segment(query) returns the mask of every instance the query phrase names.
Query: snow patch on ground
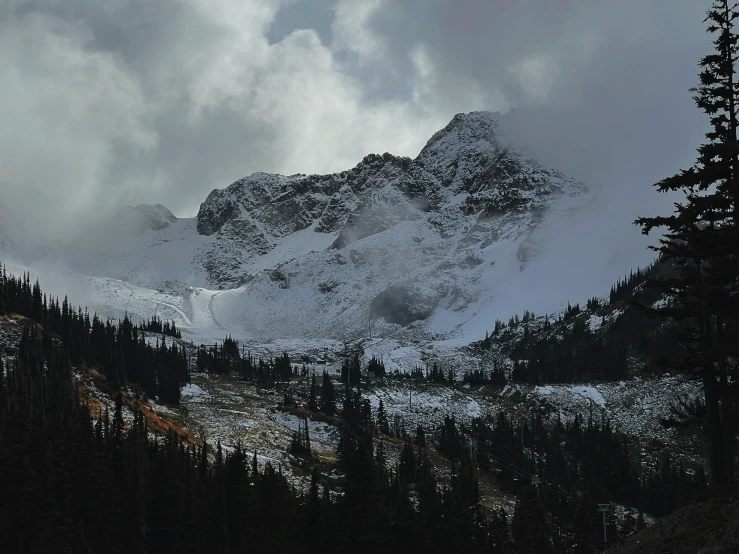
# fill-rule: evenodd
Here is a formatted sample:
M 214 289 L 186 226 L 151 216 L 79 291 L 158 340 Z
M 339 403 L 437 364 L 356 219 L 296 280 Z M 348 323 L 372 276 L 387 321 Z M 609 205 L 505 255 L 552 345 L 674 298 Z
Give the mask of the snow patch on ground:
M 538 386 L 533 389 L 534 394 L 541 396 L 555 398 L 559 401 L 566 401 L 567 397 L 580 397 L 591 401 L 601 408 L 605 407 L 606 402 L 603 396 L 595 386 L 579 385 L 547 385 L 545 386 Z
M 385 366 L 387 372 L 391 372 L 398 371 L 402 373 L 407 373 L 417 367 L 424 367 L 425 363 L 425 356 L 421 349 L 420 345 L 409 345 L 404 341 L 387 338 L 376 338 L 363 342 L 362 346 L 364 350 L 363 362 L 367 363 L 373 357 L 382 361 Z
M 181 397 L 189 397 L 192 401 L 196 401 L 209 395 L 201 388 L 197 385 L 191 383 L 183 387 L 181 393 Z
M 601 316 L 591 315 L 588 321 L 588 325 L 589 329 L 593 332 L 597 331 L 601 327 L 603 319 Z
M 535 387 L 513 384 L 509 384 L 500 396 L 514 397 L 517 393 L 534 400 L 539 399 L 561 411 L 563 419 L 570 419 L 577 413 L 588 414 L 594 407 L 598 415 L 602 414 L 611 420 L 615 428 L 631 436 L 638 437 L 645 442 L 654 439 L 665 441 L 672 441 L 676 435 L 675 429 L 666 429 L 660 424 L 660 419 L 670 416 L 670 404 L 677 404 L 678 398 L 691 399 L 702 393 L 700 383 L 680 376 L 663 375 L 655 378 L 635 378 L 618 382 L 603 382 L 596 385 L 550 385 Z M 695 452 L 701 451 L 700 443 L 686 445 L 686 450 L 691 449 Z
M 605 407 L 605 400 L 601 394 L 596 387 L 592 386 L 585 386 L 574 385 L 567 387 L 570 390 L 575 394 L 578 394 L 593 401 L 596 404 L 601 407 Z
M 378 408 L 381 399 L 386 410 L 389 415 L 397 414 L 401 416 L 408 433 L 414 432 L 417 425 L 421 424 L 434 432 L 438 430 L 446 415 L 452 415 L 459 421 L 467 422 L 476 417 L 480 417 L 486 414 L 491 406 L 486 402 L 486 408 L 480 403 L 481 399 L 477 393 L 469 392 L 449 387 L 415 382 L 392 382 L 383 387 L 376 387 L 367 392 L 363 392 L 363 396 L 369 400 L 374 411 Z
M 338 441 L 340 433 L 336 427 L 322 422 L 313 421 L 308 419 L 309 436 L 311 440 L 311 446 L 314 450 L 317 443 L 330 450 L 334 448 Z M 298 431 L 299 426 L 303 426 L 305 422 L 299 417 L 286 413 L 277 411 L 272 417 L 273 420 L 287 427 L 293 431 Z

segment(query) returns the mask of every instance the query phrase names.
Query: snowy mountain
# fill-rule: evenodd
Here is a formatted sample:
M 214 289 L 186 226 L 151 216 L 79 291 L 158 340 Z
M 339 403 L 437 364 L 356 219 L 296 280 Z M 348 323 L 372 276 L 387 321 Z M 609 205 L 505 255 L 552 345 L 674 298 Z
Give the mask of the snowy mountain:
M 69 289 L 70 278 L 64 272 L 74 272 L 72 299 L 106 316 L 119 317 L 125 311 L 140 319 L 157 312 L 200 338 L 221 338 L 227 331 L 240 338 L 267 339 L 302 338 L 353 339 L 369 334 L 396 339 L 464 344 L 482 337 L 496 317 L 504 317 L 527 308 L 540 312 L 559 308 L 567 299 L 553 290 L 544 306 L 533 297 L 552 267 L 551 238 L 594 199 L 594 190 L 521 154 L 507 142 L 500 115 L 484 111 L 458 115 L 431 138 L 415 160 L 386 154 L 366 156 L 355 168 L 335 174 L 286 176 L 256 173 L 210 193 L 194 219 L 176 219 L 165 207 L 141 205 L 105 219 L 105 233 L 84 232 L 79 240 L 49 247 L 24 261 L 52 288 Z M 589 271 L 583 258 L 584 275 L 588 278 L 601 269 Z M 567 290 L 576 290 L 577 282 L 569 282 Z
M 258 259 L 279 248 L 283 241 L 297 232 L 309 228 L 333 248 L 344 252 L 363 239 L 389 231 L 400 231 L 406 248 L 413 244 L 401 229 L 417 228 L 421 235 L 466 233 L 463 249 L 467 255 L 474 255 L 500 238 L 497 230 L 512 222 L 516 223 L 520 233 L 530 232 L 557 203 L 566 198 L 584 197 L 586 187 L 555 171 L 545 169 L 505 146 L 501 141 L 498 115 L 486 112 L 457 115 L 445 128 L 434 135 L 415 160 L 385 154 L 366 156 L 355 168 L 338 174 L 281 176 L 257 173 L 235 182 L 225 189 L 214 190 L 201 206 L 197 218 L 197 230 L 204 235 L 215 235 L 215 239 L 201 249 L 199 259 L 208 273 L 210 284 L 228 287 L 247 281 L 255 265 L 264 268 Z M 520 254 L 522 262 L 530 257 L 528 245 Z

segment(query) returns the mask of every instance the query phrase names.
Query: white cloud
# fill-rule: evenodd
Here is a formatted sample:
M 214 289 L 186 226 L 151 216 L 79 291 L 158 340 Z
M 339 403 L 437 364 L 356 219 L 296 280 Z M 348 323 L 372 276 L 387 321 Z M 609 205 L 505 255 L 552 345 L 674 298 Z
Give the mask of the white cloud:
M 356 53 L 359 57 L 360 64 L 367 63 L 387 55 L 386 45 L 381 38 L 371 29 L 369 24 L 372 17 L 379 10 L 385 8 L 386 0 L 337 0 L 334 20 L 332 24 L 332 45 L 335 51 L 345 49 Z
M 637 162 L 630 156 L 628 166 L 641 168 L 627 179 L 644 187 L 667 167 L 676 167 L 692 149 L 694 119 L 680 120 L 667 111 L 691 109 L 687 88 L 694 83 L 694 63 L 705 44 L 690 58 L 702 32 L 693 2 L 681 0 L 683 11 L 627 0 L 625 6 L 604 1 L 574 0 L 563 6 L 543 0 L 531 0 L 525 4 L 485 0 L 337 0 L 329 11 L 329 0 L 38 0 L 32 3 L 14 0 L 0 7 L 0 112 L 0 185 L 13 207 L 46 199 L 50 221 L 63 213 L 78 213 L 94 202 L 162 202 L 180 215 L 192 215 L 208 191 L 254 171 L 319 172 L 347 169 L 371 151 L 415 156 L 432 133 L 442 127 L 456 112 L 483 109 L 506 111 L 510 102 L 573 107 L 572 119 L 547 130 L 537 120 L 533 138 L 554 136 L 554 165 L 599 178 L 623 158 L 647 150 L 633 141 L 657 145 L 666 137 L 677 145 Z M 311 11 L 319 4 L 328 19 L 323 33 L 293 25 L 280 30 L 280 42 L 270 43 L 266 35 L 284 8 Z M 684 73 L 665 85 L 677 67 Z M 587 154 L 569 145 L 578 143 L 589 148 Z M 667 153 L 673 149 L 680 152 L 678 162 Z
M 107 179 L 107 167 L 114 162 L 114 147 L 145 151 L 156 148 L 157 135 L 147 124 L 148 106 L 137 81 L 115 55 L 89 49 L 90 33 L 84 26 L 71 24 L 49 15 L 29 14 L 0 21 L 0 110 L 0 188 L 10 194 L 9 206 L 33 214 L 44 214 L 44 220 L 60 223 L 57 216 L 64 214 L 78 215 L 88 208 L 96 192 L 103 188 L 114 198 L 117 186 L 125 186 L 123 182 L 112 182 Z
M 416 155 L 433 131 L 446 124 L 455 109 L 440 109 L 443 100 L 433 90 L 440 78 L 437 72 L 418 71 L 413 97 L 405 100 L 389 99 L 368 103 L 360 81 L 343 71 L 335 59 L 336 44 L 355 50 L 364 56 L 383 56 L 380 40 L 363 27 L 373 10 L 380 7 L 381 2 L 339 2 L 333 29 L 339 36 L 333 45 L 325 47 L 314 30 L 295 30 L 276 44 L 269 44 L 264 34 L 279 8 L 279 2 L 258 2 L 248 8 L 245 3 L 222 0 L 215 4 L 201 0 L 189 0 L 200 17 L 217 31 L 212 42 L 190 45 L 190 51 L 178 49 L 176 56 L 191 60 L 183 84 L 189 92 L 191 125 L 196 126 L 199 119 L 208 119 L 214 110 L 225 109 L 244 124 L 245 128 L 268 129 L 269 143 L 259 146 L 261 156 L 245 156 L 242 173 L 260 170 L 287 173 L 316 173 L 342 170 L 352 166 L 369 152 L 388 151 L 401 155 Z M 482 91 L 472 82 L 460 88 L 456 111 L 483 108 Z M 225 180 L 213 185 L 226 186 Z
M 522 60 L 512 71 L 518 76 L 521 88 L 526 97 L 526 99 L 536 104 L 542 104 L 545 102 L 554 82 L 557 77 L 559 68 L 557 63 L 544 55 L 531 56 Z

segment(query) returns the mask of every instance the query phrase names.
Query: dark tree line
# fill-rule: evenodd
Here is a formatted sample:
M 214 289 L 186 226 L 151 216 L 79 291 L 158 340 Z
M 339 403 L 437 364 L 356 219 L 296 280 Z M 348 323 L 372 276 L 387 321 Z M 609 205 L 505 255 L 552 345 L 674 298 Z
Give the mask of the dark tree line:
M 355 354 L 351 360 L 346 359 L 342 362 L 341 373 L 341 382 L 350 386 L 359 385 L 361 381 L 361 365 L 358 354 Z
M 66 298 L 60 303 L 58 298 L 47 298 L 37 281 L 32 285 L 28 273 L 19 278 L 6 274 L 4 267 L 0 279 L 0 295 L 4 300 L 4 309 L 9 313 L 15 313 L 37 321 L 48 335 L 59 339 L 67 350 L 71 362 L 76 365 L 84 364 L 101 370 L 112 390 L 130 384 L 138 385 L 150 397 L 158 397 L 162 403 L 179 403 L 181 386 L 189 379 L 186 352 L 173 341 L 168 347 L 164 339 L 153 346 L 147 343 L 143 330 L 131 322 L 127 315 L 116 326 L 110 321 L 103 321 L 96 314 L 91 318 L 88 312 L 71 306 Z
M 660 291 L 645 286 L 649 280 L 676 274 L 674 264 L 659 262 L 630 274 L 612 287 L 609 305 L 605 307 L 596 297 L 587 300 L 587 311 L 583 311 L 578 304 L 568 304 L 567 310 L 555 321 L 546 317 L 540 321 L 534 321 L 532 313 L 526 312 L 523 318 L 516 317 L 507 325 L 497 320 L 494 332 L 476 344 L 482 350 L 491 349 L 495 340 L 504 343 L 510 350 L 510 357 L 514 359 L 514 366 L 510 376 L 513 381 L 535 384 L 549 382 L 579 382 L 583 380 L 621 380 L 628 377 L 630 358 L 637 356 L 643 361 L 647 371 L 657 371 L 659 367 L 655 360 L 673 353 L 678 346 L 674 334 L 686 326 L 684 321 L 674 321 L 665 326 L 663 321 L 649 317 L 639 306 L 650 305 L 664 298 Z M 600 318 L 601 329 L 591 330 L 592 317 Z M 465 377 L 466 382 L 474 383 L 479 380 L 473 372 Z M 619 311 L 606 322 L 606 315 L 614 315 L 614 309 Z
M 362 378 L 362 365 L 358 354 L 356 354 L 350 359 L 346 359 L 342 362 L 340 379 L 343 384 L 350 386 L 356 386 L 360 385 Z M 386 369 L 384 363 L 373 355 L 364 370 L 367 372 L 367 378 L 369 381 L 371 375 L 376 379 L 380 379 L 386 376 Z
M 337 504 L 342 516 L 336 523 L 346 525 L 349 552 L 503 552 L 510 546 L 505 513 L 495 512 L 490 518 L 485 515 L 480 502 L 479 488 L 472 459 L 468 457 L 452 463 L 451 480 L 442 486 L 438 484 L 423 428 L 418 429 L 414 448 L 409 441 L 403 445 L 401 456 L 395 468 L 389 468 L 384 442 L 375 440 L 375 435 L 387 430 L 387 422 L 382 403 L 373 415 L 368 399 L 363 399 L 360 392 L 347 387 L 342 412 L 342 430 L 337 452 L 340 468 L 347 474 L 344 494 Z
M 656 463 L 656 469 L 644 470 L 639 463 L 635 449 L 638 445 L 620 433 L 613 431 L 609 420 L 598 420 L 590 414 L 587 418 L 578 413 L 573 420 L 565 424 L 559 418 L 554 428 L 546 428 L 540 415 L 532 413 L 528 419 L 516 421 L 505 413 L 486 423 L 475 419 L 471 425 L 471 433 L 481 457 L 488 453 L 497 467 L 498 479 L 503 489 L 515 492 L 528 485 L 530 476 L 536 476 L 560 491 L 572 496 L 580 495 L 595 504 L 614 502 L 641 509 L 656 516 L 662 516 L 674 510 L 680 498 L 689 496 L 706 485 L 701 466 L 692 469 L 692 474 L 679 465 L 671 464 L 668 454 Z M 566 512 L 556 512 L 561 500 L 555 491 L 543 489 L 552 495 L 545 504 L 555 516 L 566 515 Z M 670 483 L 660 494 L 648 494 L 662 481 Z
M 486 529 L 480 536 L 493 552 L 595 552 L 601 544 L 601 526 L 597 503 L 616 503 L 630 507 L 633 519 L 627 518 L 622 529 L 611 516 L 608 521 L 608 534 L 611 542 L 638 523 L 644 525 L 644 512 L 659 517 L 670 513 L 686 500 L 693 497 L 706 487 L 706 477 L 702 467 L 688 469 L 665 453 L 648 468 L 639 463 L 639 443 L 613 430 L 609 421 L 579 414 L 567 424 L 558 419 L 553 426 L 545 426 L 541 415 L 534 412 L 522 420 L 516 420 L 503 412 L 496 417 L 476 418 L 467 424 L 455 420 L 453 416 L 445 417 L 435 441 L 429 441 L 427 431 L 420 425 L 413 440 L 404 432 L 393 435 L 383 403 L 379 405 L 374 417 L 368 404 L 357 391 L 349 391 L 341 414 L 345 423 L 337 453 L 342 466 L 348 473 L 360 444 L 369 449 L 369 436 L 376 434 L 396 436 L 404 441 L 396 471 L 398 480 L 408 482 L 418 492 L 429 477 L 424 475 L 424 460 L 428 455 L 428 447 L 435 445 L 438 452 L 452 461 L 453 486 L 456 478 L 467 481 L 464 504 L 457 506 L 471 521 L 480 523 L 466 528 L 473 533 Z M 516 512 L 510 526 L 507 516 L 496 511 L 476 512 L 479 501 L 479 473 L 493 480 L 500 489 L 517 497 Z
M 636 522 L 644 523 L 643 512 L 659 517 L 671 512 L 687 499 L 693 497 L 706 487 L 706 477 L 702 467 L 688 468 L 665 453 L 649 467 L 640 465 L 640 444 L 612 429 L 610 421 L 580 414 L 567 423 L 557 420 L 554 426 L 545 426 L 541 414 L 532 412 L 529 417 L 517 421 L 503 412 L 496 417 L 475 418 L 468 424 L 456 421 L 453 416 L 446 416 L 434 441 L 429 441 L 429 432 L 419 425 L 414 439 L 403 432 L 394 433 L 382 400 L 374 414 L 360 392 L 347 387 L 341 414 L 343 427 L 337 453 L 341 469 L 351 475 L 360 455 L 375 447 L 385 460 L 382 441 L 371 441 L 372 437 L 379 435 L 395 436 L 404 442 L 396 470 L 395 480 L 408 483 L 420 496 L 423 484 L 429 477 L 424 475 L 424 457 L 428 457 L 428 448 L 435 444 L 439 453 L 452 460 L 452 479 L 467 480 L 464 506 L 470 506 L 467 522 L 460 524 L 494 551 L 529 552 L 572 552 L 572 545 L 579 545 L 577 552 L 592 552 L 600 545 L 601 527 L 597 503 L 616 503 L 631 507 L 632 519 L 627 518 L 624 529 L 617 527 L 614 518 L 609 518 L 608 533 L 612 541 Z M 494 480 L 501 489 L 518 496 L 517 511 L 509 528 L 506 515 L 495 511 L 477 512 L 475 507 L 479 501 L 478 471 Z M 438 506 L 443 515 L 445 494 Z
M 329 372 L 323 371 L 320 391 L 317 384 L 315 373 L 311 376 L 309 388 L 308 399 L 304 404 L 304 408 L 315 413 L 322 413 L 328 416 L 338 416 L 336 392 L 334 385 L 328 373 Z M 295 391 L 291 388 L 287 388 L 284 392 L 283 405 L 288 406 L 297 406 L 298 402 L 295 396 Z
M 153 317 L 142 322 L 139 328 L 148 331 L 165 335 L 179 339 L 182 339 L 181 331 L 177 328 L 174 320 L 170 321 L 163 321 L 157 316 L 153 316 Z
M 608 420 L 597 421 L 591 413 L 587 418 L 579 414 L 567 424 L 558 419 L 553 427 L 546 427 L 540 414 L 532 412 L 529 417 L 518 420 L 504 413 L 484 418 L 475 418 L 467 426 L 450 416 L 446 417 L 439 430 L 438 451 L 448 457 L 459 460 L 472 456 L 479 470 L 496 481 L 501 490 L 514 494 L 519 497 L 512 532 L 518 548 L 525 539 L 526 547 L 517 551 L 533 552 L 570 551 L 572 544 L 598 546 L 598 540 L 588 540 L 588 536 L 600 536 L 600 520 L 595 508 L 598 503 L 616 503 L 631 507 L 633 513 L 647 513 L 659 517 L 670 513 L 687 499 L 693 497 L 706 487 L 706 477 L 702 467 L 688 469 L 665 453 L 650 469 L 644 469 L 638 461 L 639 445 L 613 430 Z M 614 521 L 609 520 L 609 535 L 613 541 L 619 535 Z
M 368 374 L 371 373 L 377 378 L 383 378 L 386 374 L 386 369 L 384 363 L 380 360 L 373 356 L 368 363 L 367 368 Z
M 196 355 L 196 366 L 198 371 L 225 375 L 226 374 L 234 373 L 242 379 L 259 383 L 265 385 L 270 385 L 289 381 L 293 375 L 297 375 L 300 370 L 297 366 L 293 366 L 289 357 L 286 352 L 276 358 L 263 359 L 253 357 L 249 352 L 243 357 L 236 340 L 228 336 L 224 340 L 222 345 L 199 345 Z
M 614 305 L 632 299 L 637 288 L 644 284 L 655 267 L 653 263 L 644 270 L 638 268 L 636 272 L 632 271 L 622 279 L 618 279 L 616 283 L 611 288 L 609 295 L 609 304 Z
M 240 446 L 226 456 L 220 447 L 186 445 L 174 432 L 152 440 L 143 412 L 135 412 L 131 422 L 125 423 L 120 393 L 113 414 L 106 411 L 94 422 L 74 383 L 68 355 L 47 338 L 25 330 L 16 358 L 0 374 L 0 464 L 4 485 L 0 501 L 0 551 L 22 554 L 111 552 L 130 553 L 157 552 L 203 553 L 208 552 L 301 552 L 309 515 L 279 472 L 268 464 L 262 471 Z
M 504 387 L 507 382 L 503 368 L 498 365 L 495 361 L 489 373 L 482 369 L 470 371 L 468 371 L 463 374 L 462 382 L 466 384 L 468 383 L 472 385 L 486 385 L 498 387 Z
M 456 372 L 450 365 L 445 371 L 442 367 L 436 360 L 429 366 L 427 365 L 425 369 L 418 367 L 413 368 L 409 373 L 401 374 L 397 374 L 396 377 L 415 380 L 424 381 L 429 383 L 446 384 L 454 384 L 456 380 Z
M 530 341 L 525 338 L 514 349 L 512 357 L 525 359 L 515 359 L 511 377 L 514 381 L 534 384 L 544 382 L 575 382 L 587 379 L 620 380 L 627 376 L 628 364 L 628 344 L 611 335 L 604 337 L 596 336 L 587 329 L 585 320 L 580 319 L 571 329 L 563 328 L 562 337 L 554 334 L 537 341 Z
M 25 329 L 16 355 L 0 373 L 0 469 L 7 478 L 0 500 L 0 550 L 20 553 L 159 552 L 197 553 L 228 552 L 337 552 L 472 552 L 495 551 L 489 522 L 483 515 L 470 459 L 455 466 L 450 484 L 442 488 L 437 484 L 427 450 L 407 451 L 400 466 L 391 468 L 382 446 L 375 447 L 372 435 L 373 418 L 367 402 L 352 390 L 345 398 L 342 411 L 345 433 L 341 450 L 343 473 L 340 496 L 330 494 L 328 482 L 314 469 L 308 492 L 298 494 L 273 465 L 258 466 L 256 452 L 252 457 L 238 445 L 226 454 L 219 443 L 215 446 L 188 444 L 173 433 L 151 437 L 144 414 L 137 410 L 131 419 L 126 417 L 120 392 L 112 414 L 105 410 L 95 421 L 74 382 L 68 352 L 45 331 L 41 336 L 31 324 Z M 309 448 L 308 426 L 303 424 L 295 445 Z M 497 540 L 503 540 L 496 514 Z

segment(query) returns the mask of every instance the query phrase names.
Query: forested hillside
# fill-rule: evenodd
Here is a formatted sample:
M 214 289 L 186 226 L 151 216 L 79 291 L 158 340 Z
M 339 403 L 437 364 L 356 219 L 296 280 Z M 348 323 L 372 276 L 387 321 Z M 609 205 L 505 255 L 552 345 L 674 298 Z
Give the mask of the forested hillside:
M 175 374 L 179 387 L 188 377 L 185 347 L 166 346 L 164 333 L 157 348 L 147 345 L 143 328 L 165 329 L 155 318 L 138 327 L 125 319 L 116 326 L 44 297 L 39 284 L 3 274 L 2 289 L 5 325 L 23 326 L 19 343 L 10 349 L 0 397 L 2 464 L 9 474 L 19 472 L 5 504 L 3 540 L 19 552 L 66 551 L 144 551 L 212 552 L 214 543 L 223 551 L 242 552 L 259 544 L 259 552 L 364 551 L 378 545 L 390 552 L 418 549 L 437 552 L 536 552 L 594 549 L 599 543 L 598 503 L 617 503 L 627 511 L 608 516 L 610 542 L 646 523 L 644 514 L 657 517 L 672 511 L 682 499 L 707 487 L 702 467 L 692 468 L 663 457 L 653 469 L 645 469 L 634 455 L 639 443 L 612 429 L 609 422 L 589 412 L 550 427 L 534 407 L 522 422 L 504 413 L 459 421 L 447 416 L 440 427 L 421 425 L 409 430 L 400 419 L 392 420 L 381 405 L 374 411 L 362 390 L 368 368 L 382 380 L 384 365 L 376 358 L 364 369 L 358 357 L 346 361 L 337 384 L 325 372 L 319 388 L 314 377 L 308 398 L 296 397 L 290 379 L 302 370 L 286 356 L 268 361 L 242 356 L 236 342 L 227 337 L 221 348 L 194 349 L 196 370 L 214 375 L 227 374 L 284 390 L 283 407 L 302 405 L 306 416 L 328 418 L 340 431 L 334 467 L 313 457 L 307 423 L 295 435 L 289 451 L 306 473 L 306 488 L 296 490 L 270 462 L 258 467 L 255 452 L 248 453 L 238 444 L 225 451 L 220 444 L 192 443 L 172 431 L 163 435 L 149 428 L 144 411 L 134 411 L 131 421 L 123 421 L 124 402 L 119 391 L 113 410 L 92 412 L 76 376 L 86 368 L 96 368 L 105 376 L 109 391 L 142 389 L 164 403 L 177 403 L 179 395 L 167 396 L 165 385 Z M 520 499 L 513 512 L 481 504 L 480 483 Z M 413 377 L 444 387 L 454 386 L 455 376 L 433 371 Z M 328 478 L 338 470 L 341 479 Z

